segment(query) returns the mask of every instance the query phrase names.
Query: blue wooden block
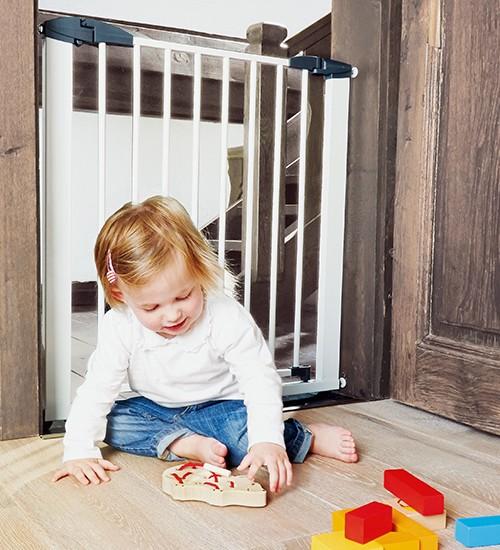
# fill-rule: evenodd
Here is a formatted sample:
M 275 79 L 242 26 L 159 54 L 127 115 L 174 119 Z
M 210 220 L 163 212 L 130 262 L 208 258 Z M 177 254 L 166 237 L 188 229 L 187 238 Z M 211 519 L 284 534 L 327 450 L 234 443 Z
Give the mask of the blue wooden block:
M 500 544 L 500 515 L 495 516 L 471 517 L 457 519 L 455 525 L 455 539 L 467 547 L 476 547 L 494 545 Z

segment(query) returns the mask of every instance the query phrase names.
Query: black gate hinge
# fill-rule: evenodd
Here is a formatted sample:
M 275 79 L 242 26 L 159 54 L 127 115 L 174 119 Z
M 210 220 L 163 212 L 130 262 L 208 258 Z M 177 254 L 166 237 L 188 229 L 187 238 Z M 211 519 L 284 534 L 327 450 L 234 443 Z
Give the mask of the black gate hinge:
M 45 21 L 40 27 L 40 31 L 44 36 L 61 41 L 72 43 L 76 46 L 87 44 L 96 46 L 100 43 L 105 43 L 110 45 L 133 47 L 133 35 L 120 28 L 104 22 L 92 19 L 80 17 L 61 17 Z
M 289 66 L 296 69 L 307 70 L 313 74 L 322 75 L 327 79 L 332 78 L 350 78 L 357 74 L 357 69 L 351 65 L 347 63 L 331 59 L 314 56 L 296 56 L 289 59 Z

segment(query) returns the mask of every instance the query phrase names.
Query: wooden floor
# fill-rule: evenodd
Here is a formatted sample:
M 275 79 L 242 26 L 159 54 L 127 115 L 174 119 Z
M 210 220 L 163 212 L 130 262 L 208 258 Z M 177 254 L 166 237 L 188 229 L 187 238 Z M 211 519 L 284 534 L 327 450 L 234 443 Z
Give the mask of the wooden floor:
M 49 478 L 60 462 L 61 441 L 36 438 L 0 442 L 0 549 L 137 549 L 227 549 L 292 550 L 309 548 L 311 534 L 329 531 L 331 510 L 361 505 L 375 499 L 384 500 L 389 497 L 382 485 L 383 470 L 400 466 L 423 478 L 444 493 L 450 518 L 447 529 L 439 532 L 442 550 L 462 548 L 453 538 L 454 518 L 462 516 L 500 514 L 500 439 L 391 401 L 381 401 L 300 411 L 293 415 L 305 421 L 328 421 L 349 427 L 357 438 L 362 458 L 358 464 L 348 465 L 320 457 L 309 457 L 305 464 L 294 466 L 295 482 L 293 488 L 271 499 L 264 509 L 216 508 L 200 503 L 176 503 L 160 491 L 161 474 L 168 464 L 158 460 L 108 451 L 105 455 L 123 467 L 107 485 L 83 487 L 68 479 L 52 485 Z

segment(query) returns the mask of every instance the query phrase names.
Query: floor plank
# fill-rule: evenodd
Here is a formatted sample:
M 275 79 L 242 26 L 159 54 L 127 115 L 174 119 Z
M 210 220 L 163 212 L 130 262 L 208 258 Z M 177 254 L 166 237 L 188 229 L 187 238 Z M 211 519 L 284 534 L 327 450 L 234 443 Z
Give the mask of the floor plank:
M 310 548 L 310 535 L 330 530 L 331 510 L 357 506 L 373 500 L 387 500 L 390 496 L 382 486 L 383 471 L 388 468 L 404 467 L 426 480 L 444 493 L 450 518 L 447 529 L 439 532 L 442 550 L 463 548 L 453 537 L 454 518 L 463 516 L 498 514 L 500 510 L 500 438 L 461 425 L 391 401 L 381 401 L 299 411 L 292 414 L 305 422 L 324 421 L 346 426 L 355 434 L 362 458 L 355 466 L 316 456 L 309 457 L 304 464 L 294 466 L 294 486 L 278 496 L 270 496 L 268 507 L 261 509 L 248 509 L 233 507 L 222 509 L 195 502 L 177 503 L 161 492 L 161 474 L 168 464 L 159 460 L 129 455 L 105 448 L 105 455 L 122 467 L 121 471 L 112 474 L 112 483 L 97 486 L 83 487 L 68 479 L 52 485 L 50 479 L 61 458 L 61 441 L 36 438 L 0 442 L 0 522 L 2 526 L 1 548 L 72 549 L 116 548 L 165 549 L 205 548 L 209 549 L 300 550 Z M 266 485 L 266 472 L 260 472 L 260 480 Z

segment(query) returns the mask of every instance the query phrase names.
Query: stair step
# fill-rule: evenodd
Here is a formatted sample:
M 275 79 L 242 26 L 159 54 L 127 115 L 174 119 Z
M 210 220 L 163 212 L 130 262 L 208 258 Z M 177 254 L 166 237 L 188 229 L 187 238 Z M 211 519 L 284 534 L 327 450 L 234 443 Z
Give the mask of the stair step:
M 240 240 L 229 240 L 229 239 L 225 241 L 225 250 L 226 252 L 233 251 L 241 251 L 242 247 L 242 241 Z M 218 239 L 209 239 L 209 243 L 213 245 L 213 246 L 217 248 L 218 246 Z

